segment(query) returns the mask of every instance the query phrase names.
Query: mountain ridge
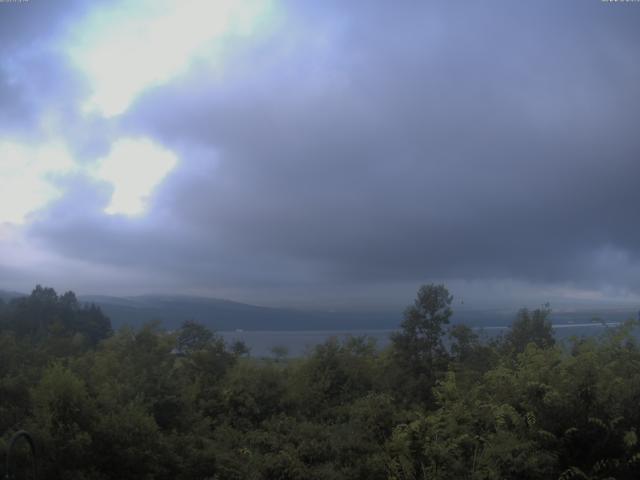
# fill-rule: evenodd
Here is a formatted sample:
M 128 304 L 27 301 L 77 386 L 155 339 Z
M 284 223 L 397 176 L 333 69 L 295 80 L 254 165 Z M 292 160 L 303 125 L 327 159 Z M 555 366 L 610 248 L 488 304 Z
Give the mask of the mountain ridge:
M 152 321 L 159 321 L 165 329 L 176 329 L 186 320 L 196 321 L 215 331 L 250 330 L 254 331 L 381 330 L 398 328 L 402 320 L 402 310 L 396 313 L 383 311 L 360 311 L 340 312 L 259 306 L 226 299 L 177 294 L 148 294 L 133 296 L 116 296 L 94 294 L 77 296 L 81 303 L 95 303 L 110 318 L 114 329 L 127 324 L 135 328 Z M 552 311 L 551 319 L 553 323 L 564 324 L 591 322 L 595 318 L 601 318 L 607 321 L 621 321 L 631 318 L 637 318 L 637 311 L 630 308 L 575 309 Z M 463 322 L 473 327 L 510 326 L 517 309 L 454 309 L 452 323 Z M 27 295 L 19 292 L 0 290 L 0 298 L 7 302 L 14 298 Z

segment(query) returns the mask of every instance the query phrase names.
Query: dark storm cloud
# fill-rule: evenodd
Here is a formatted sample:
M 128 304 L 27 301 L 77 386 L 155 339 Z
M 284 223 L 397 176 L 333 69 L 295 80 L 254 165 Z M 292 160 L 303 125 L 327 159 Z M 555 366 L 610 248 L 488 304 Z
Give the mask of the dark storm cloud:
M 275 285 L 314 283 L 418 282 L 426 278 L 512 278 L 545 283 L 566 282 L 580 286 L 623 285 L 640 292 L 640 225 L 637 213 L 640 204 L 639 73 L 640 7 L 596 2 L 411 2 L 400 7 L 390 2 L 289 2 L 285 23 L 263 42 L 240 44 L 228 54 L 221 74 L 200 66 L 174 83 L 147 91 L 118 125 L 122 132 L 151 136 L 180 153 L 181 165 L 155 195 L 153 212 L 143 220 L 106 219 L 99 212 L 101 203 L 82 202 L 93 190 L 69 197 L 32 226 L 31 234 L 64 254 L 113 265 L 135 265 L 174 276 L 186 285 L 218 284 Z

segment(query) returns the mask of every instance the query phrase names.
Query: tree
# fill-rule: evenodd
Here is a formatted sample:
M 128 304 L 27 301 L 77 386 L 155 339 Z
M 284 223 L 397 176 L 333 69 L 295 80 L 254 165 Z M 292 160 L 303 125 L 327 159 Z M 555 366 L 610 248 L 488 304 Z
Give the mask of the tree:
M 6 310 L 1 323 L 8 329 L 13 331 L 20 338 L 26 338 L 35 343 L 46 344 L 59 343 L 54 349 L 61 353 L 66 351 L 64 344 L 70 342 L 75 335 L 79 344 L 97 345 L 100 341 L 112 335 L 111 321 L 98 306 L 92 304 L 81 306 L 74 293 L 70 291 L 58 297 L 54 289 L 37 285 L 29 296 L 13 299 Z M 51 343 L 52 338 L 57 340 Z
M 62 295 L 58 299 L 58 303 L 63 307 L 72 311 L 77 311 L 80 306 L 76 296 L 73 291 L 68 291 Z
M 468 326 L 464 324 L 459 324 L 451 327 L 449 331 L 449 335 L 451 342 L 450 348 L 452 357 L 457 361 L 461 363 L 465 363 L 472 359 L 474 352 L 479 346 L 480 344 L 478 335 Z
M 32 392 L 34 417 L 32 430 L 43 445 L 43 449 L 47 452 L 46 469 L 47 478 L 82 478 L 80 471 L 88 467 L 90 463 L 92 440 L 90 433 L 94 415 L 94 406 L 84 382 L 75 374 L 60 363 L 55 363 L 45 370 L 40 381 Z
M 556 344 L 553 335 L 552 325 L 549 319 L 551 311 L 548 303 L 532 312 L 525 308 L 518 312 L 517 316 L 505 338 L 506 346 L 515 353 L 519 353 L 523 352 L 528 344 L 532 343 L 541 348 L 547 348 Z
M 70 330 L 84 334 L 89 341 L 91 345 L 95 345 L 99 342 L 111 336 L 113 332 L 110 319 L 103 313 L 100 307 L 93 304 L 78 309 L 77 305 L 72 302 L 68 306 L 75 315 L 75 321 L 70 325 L 75 328 Z M 63 299 L 69 294 L 65 294 L 62 298 Z
M 405 310 L 404 319 L 401 325 L 402 331 L 391 335 L 394 356 L 402 372 L 409 374 L 415 384 L 408 387 L 420 399 L 430 398 L 430 389 L 434 385 L 438 372 L 446 368 L 447 353 L 442 340 L 444 332 L 444 326 L 448 324 L 452 313 L 450 306 L 453 299 L 446 287 L 442 285 L 429 284 L 421 286 L 417 293 L 417 297 L 414 303 Z
M 208 328 L 201 324 L 190 320 L 183 323 L 178 333 L 176 348 L 180 354 L 189 354 L 196 351 L 205 349 L 211 344 L 214 339 L 214 334 Z
M 272 347 L 270 351 L 272 354 L 276 362 L 281 362 L 288 357 L 289 353 L 289 351 L 288 347 L 281 345 L 277 345 Z
M 458 382 L 461 387 L 470 386 L 479 381 L 486 372 L 495 365 L 499 357 L 497 351 L 489 345 L 482 341 L 479 335 L 471 328 L 464 324 L 457 324 L 450 328 L 448 333 L 450 342 L 449 346 L 451 363 L 449 369 L 456 372 Z

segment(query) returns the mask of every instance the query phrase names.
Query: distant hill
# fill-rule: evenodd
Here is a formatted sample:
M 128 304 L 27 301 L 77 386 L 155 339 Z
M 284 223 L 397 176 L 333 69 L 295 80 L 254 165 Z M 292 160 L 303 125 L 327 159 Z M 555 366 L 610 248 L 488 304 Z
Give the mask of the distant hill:
M 150 295 L 131 297 L 94 296 L 79 296 L 81 302 L 92 302 L 101 307 L 105 314 L 110 317 L 114 328 L 126 324 L 137 326 L 152 320 L 160 320 L 167 329 L 178 328 L 185 320 L 195 320 L 215 330 L 331 330 L 396 328 L 400 321 L 401 314 L 373 313 L 341 313 L 270 308 L 213 298 L 182 296 Z
M 401 319 L 401 313 L 375 312 L 342 313 L 330 312 L 295 310 L 291 309 L 263 307 L 221 299 L 178 295 L 147 295 L 127 297 L 120 297 L 101 295 L 81 295 L 77 297 L 81 303 L 93 303 L 99 306 L 110 319 L 114 328 L 126 325 L 137 327 L 154 320 L 159 320 L 166 329 L 177 329 L 185 320 L 195 320 L 214 330 L 220 331 L 237 330 L 338 330 L 363 329 L 382 329 L 397 328 Z M 0 298 L 7 302 L 14 298 L 25 296 L 24 293 L 0 291 Z
M 239 329 L 246 330 L 360 330 L 397 329 L 402 321 L 402 311 L 394 312 L 327 312 L 263 307 L 226 300 L 211 298 L 174 295 L 146 295 L 133 297 L 81 296 L 80 300 L 84 302 L 92 302 L 100 306 L 111 319 L 114 327 L 126 324 L 137 326 L 152 320 L 160 320 L 167 329 L 177 328 L 186 320 L 195 320 L 215 330 L 226 331 Z M 611 322 L 615 322 L 637 317 L 637 312 L 630 309 L 588 309 L 554 311 L 550 318 L 554 324 L 588 323 L 598 318 Z M 512 309 L 502 309 L 472 310 L 454 309 L 453 323 L 465 323 L 471 326 L 508 326 L 514 320 L 516 311 Z
M 302 330 L 377 330 L 398 328 L 402 320 L 402 311 L 348 312 L 329 312 L 263 307 L 221 299 L 178 295 L 147 295 L 127 297 L 96 295 L 79 296 L 80 302 L 97 304 L 110 319 L 115 329 L 126 324 L 136 327 L 153 320 L 159 320 L 167 330 L 178 328 L 185 320 L 195 320 L 216 331 L 251 330 L 255 331 Z M 560 310 L 552 312 L 551 319 L 554 324 L 588 323 L 597 317 L 610 323 L 638 317 L 637 311 L 627 308 L 603 308 L 596 309 Z M 513 309 L 468 310 L 454 307 L 453 323 L 465 323 L 474 327 L 511 325 L 517 311 Z M 0 298 L 6 301 L 24 295 L 18 292 L 0 291 Z

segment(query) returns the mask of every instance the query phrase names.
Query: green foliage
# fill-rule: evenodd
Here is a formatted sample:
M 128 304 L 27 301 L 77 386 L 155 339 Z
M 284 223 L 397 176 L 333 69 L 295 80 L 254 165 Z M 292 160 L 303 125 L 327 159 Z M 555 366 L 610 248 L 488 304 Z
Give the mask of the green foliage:
M 183 354 L 187 355 L 194 352 L 205 349 L 209 346 L 214 339 L 213 333 L 204 326 L 193 321 L 185 321 L 179 331 L 177 338 L 176 345 L 177 352 Z
M 597 339 L 577 339 L 565 346 L 555 344 L 548 320 L 549 310 L 520 311 L 512 328 L 501 342 L 487 343 L 466 325 L 453 325 L 448 331 L 451 297 L 444 286 L 423 286 L 390 347 L 381 350 L 368 338 L 329 339 L 302 358 L 289 358 L 278 349 L 271 358 L 250 358 L 243 346 L 229 345 L 218 335 L 191 321 L 172 333 L 155 324 L 91 336 L 99 314 L 79 305 L 71 293 L 58 297 L 53 290 L 38 287 L 30 297 L 4 306 L 0 313 L 0 455 L 12 433 L 25 427 L 35 435 L 40 450 L 43 478 L 86 479 L 243 479 L 379 480 L 456 479 L 640 479 L 640 350 L 636 337 L 636 323 L 629 322 Z M 448 351 L 442 337 L 449 335 Z
M 81 347 L 88 346 L 95 346 L 98 342 L 111 335 L 112 331 L 110 321 L 96 305 L 80 305 L 74 293 L 69 291 L 59 297 L 52 288 L 44 288 L 38 285 L 29 296 L 14 299 L 4 308 L 0 312 L 0 327 L 11 331 L 19 338 L 25 338 L 34 343 L 44 343 L 55 355 L 64 356 Z
M 447 355 L 443 340 L 444 328 L 449 322 L 452 312 L 450 306 L 453 299 L 444 285 L 435 285 L 431 284 L 422 286 L 418 291 L 416 301 L 404 311 L 404 319 L 401 325 L 401 331 L 393 334 L 391 338 L 394 358 L 397 365 L 395 375 L 399 382 L 396 387 L 404 392 L 408 399 L 426 401 L 432 400 L 430 392 L 440 374 L 446 369 L 447 361 Z
M 95 407 L 88 394 L 86 386 L 82 379 L 57 362 L 44 370 L 42 378 L 32 391 L 33 419 L 33 431 L 42 443 L 43 450 L 48 452 L 49 474 L 55 476 L 63 475 L 63 472 L 68 472 L 69 476 L 81 478 L 81 471 L 92 465 L 88 461 L 91 456 L 92 446 L 91 426 L 95 415 Z
M 555 342 L 549 317 L 551 310 L 548 303 L 542 308 L 537 309 L 532 312 L 525 308 L 519 311 L 515 320 L 506 336 L 505 341 L 506 347 L 517 353 L 523 352 L 529 343 L 533 343 L 539 347 L 543 348 L 552 346 Z

